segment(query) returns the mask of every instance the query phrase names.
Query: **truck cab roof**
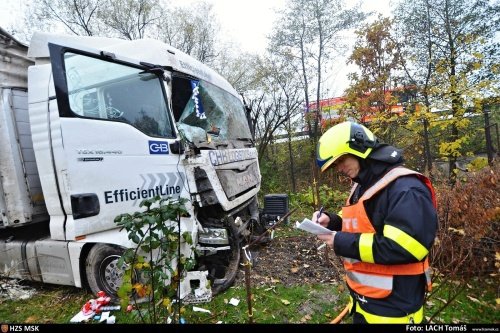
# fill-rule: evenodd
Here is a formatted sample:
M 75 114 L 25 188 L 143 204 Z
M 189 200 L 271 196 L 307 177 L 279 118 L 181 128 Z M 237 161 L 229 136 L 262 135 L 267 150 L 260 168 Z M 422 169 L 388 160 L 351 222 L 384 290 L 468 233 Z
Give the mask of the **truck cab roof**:
M 113 55 L 117 59 L 128 62 L 138 64 L 144 62 L 157 65 L 190 75 L 207 81 L 229 92 L 238 97 L 236 90 L 230 85 L 228 81 L 212 69 L 183 52 L 169 45 L 159 41 L 151 39 L 147 39 L 127 40 L 115 38 L 80 36 L 73 36 L 40 32 L 34 32 L 29 46 L 28 57 L 38 59 L 45 59 L 49 58 L 49 53 L 48 44 L 51 43 L 71 48 L 95 53 L 106 52 Z

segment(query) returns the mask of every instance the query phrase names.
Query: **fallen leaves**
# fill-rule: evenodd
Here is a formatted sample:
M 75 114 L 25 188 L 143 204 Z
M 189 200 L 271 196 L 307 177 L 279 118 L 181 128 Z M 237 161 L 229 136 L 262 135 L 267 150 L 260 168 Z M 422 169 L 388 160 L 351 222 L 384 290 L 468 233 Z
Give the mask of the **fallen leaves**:
M 285 299 L 281 299 L 281 302 L 285 305 L 290 305 L 290 301 L 289 301 Z
M 458 229 L 451 227 L 449 227 L 448 230 L 454 233 L 458 234 L 462 236 L 465 236 L 465 231 L 462 229 Z
M 482 302 L 475 298 L 469 295 L 465 296 L 470 300 L 476 303 L 481 304 L 482 304 Z
M 339 259 L 334 258 L 333 262 L 326 261 L 324 253 L 316 251 L 319 242 L 316 236 L 311 236 L 289 237 L 278 237 L 268 244 L 255 249 L 255 264 L 252 268 L 252 283 L 255 285 L 265 285 L 265 289 L 271 284 L 282 284 L 288 286 L 302 285 L 305 283 L 326 283 L 330 284 L 337 281 L 341 283 L 341 279 L 343 267 Z M 242 282 L 244 274 L 238 274 L 238 280 L 237 284 Z

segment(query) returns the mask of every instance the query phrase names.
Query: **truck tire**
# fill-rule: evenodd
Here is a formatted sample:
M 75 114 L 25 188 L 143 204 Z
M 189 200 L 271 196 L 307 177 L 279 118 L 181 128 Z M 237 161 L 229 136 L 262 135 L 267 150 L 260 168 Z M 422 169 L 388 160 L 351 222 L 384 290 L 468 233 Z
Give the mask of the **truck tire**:
M 102 244 L 95 244 L 89 252 L 85 262 L 87 282 L 93 295 L 96 295 L 98 291 L 104 291 L 114 301 L 118 300 L 117 291 L 121 285 L 124 271 L 123 269 L 119 268 L 117 264 L 124 251 L 124 249 L 117 246 Z
M 223 271 L 222 276 L 216 276 L 212 275 L 212 294 L 215 296 L 223 292 L 233 285 L 237 275 L 239 267 L 241 246 L 237 228 L 232 217 L 228 217 L 227 220 L 227 227 L 229 234 L 229 242 L 231 250 L 226 253 L 218 255 L 220 260 L 217 264 L 217 260 L 212 267 L 214 270 L 218 270 L 217 268 L 222 262 L 225 269 Z

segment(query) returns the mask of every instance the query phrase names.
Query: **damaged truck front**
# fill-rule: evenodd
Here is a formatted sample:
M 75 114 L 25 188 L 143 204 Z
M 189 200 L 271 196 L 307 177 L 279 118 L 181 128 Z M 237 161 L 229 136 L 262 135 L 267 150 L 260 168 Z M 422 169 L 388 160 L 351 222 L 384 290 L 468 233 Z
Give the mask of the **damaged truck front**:
M 196 246 L 181 243 L 182 255 L 196 258 L 196 267 L 186 275 L 181 284 L 181 298 L 194 302 L 204 301 L 233 284 L 238 269 L 241 237 L 260 224 L 257 196 L 261 179 L 257 155 L 244 106 L 233 87 L 213 70 L 169 45 L 153 40 L 128 41 L 108 38 L 67 36 L 35 33 L 25 55 L 26 47 L 0 28 L 2 52 L 11 56 L 3 57 L 5 72 L 16 70 L 17 78 L 2 74 L 0 131 L 2 138 L 0 153 L 0 205 L 2 226 L 0 230 L 0 272 L 4 275 L 43 282 L 89 288 L 95 294 L 99 289 L 114 296 L 121 283 L 122 272 L 117 263 L 124 249 L 135 246 L 113 221 L 119 214 L 139 211 L 140 201 L 157 196 L 189 199 L 186 206 L 190 216 L 181 218 L 180 230 L 189 232 Z

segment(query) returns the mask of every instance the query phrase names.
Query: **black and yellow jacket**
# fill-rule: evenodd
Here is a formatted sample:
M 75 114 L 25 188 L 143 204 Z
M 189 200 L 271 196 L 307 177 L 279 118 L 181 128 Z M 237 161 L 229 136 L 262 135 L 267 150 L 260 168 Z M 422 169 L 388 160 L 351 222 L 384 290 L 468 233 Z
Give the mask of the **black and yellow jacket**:
M 343 216 L 344 221 L 337 215 L 330 215 L 330 229 L 340 231 L 335 235 L 334 247 L 335 253 L 343 258 L 347 274 L 347 282 L 353 298 L 356 302 L 357 312 L 364 314 L 365 318 L 371 314 L 375 314 L 381 317 L 381 322 L 388 321 L 389 317 L 402 318 L 418 312 L 421 317 L 426 287 L 429 281 L 429 274 L 426 260 L 437 232 L 437 217 L 434 194 L 430 185 L 423 176 L 402 171 L 401 160 L 396 163 L 387 163 L 383 161 L 367 158 L 366 160 L 360 159 L 361 170 L 357 178 L 353 179 L 356 183 L 348 203 L 343 210 L 350 216 Z M 380 181 L 386 174 L 399 174 L 381 187 Z M 393 273 L 388 284 L 387 274 L 386 267 Z M 365 226 L 360 225 L 364 214 L 367 221 Z M 380 189 L 373 194 L 374 186 L 378 182 Z M 359 231 L 356 214 L 360 215 Z M 353 209 L 361 198 L 358 208 Z M 418 270 L 420 264 L 422 269 Z

